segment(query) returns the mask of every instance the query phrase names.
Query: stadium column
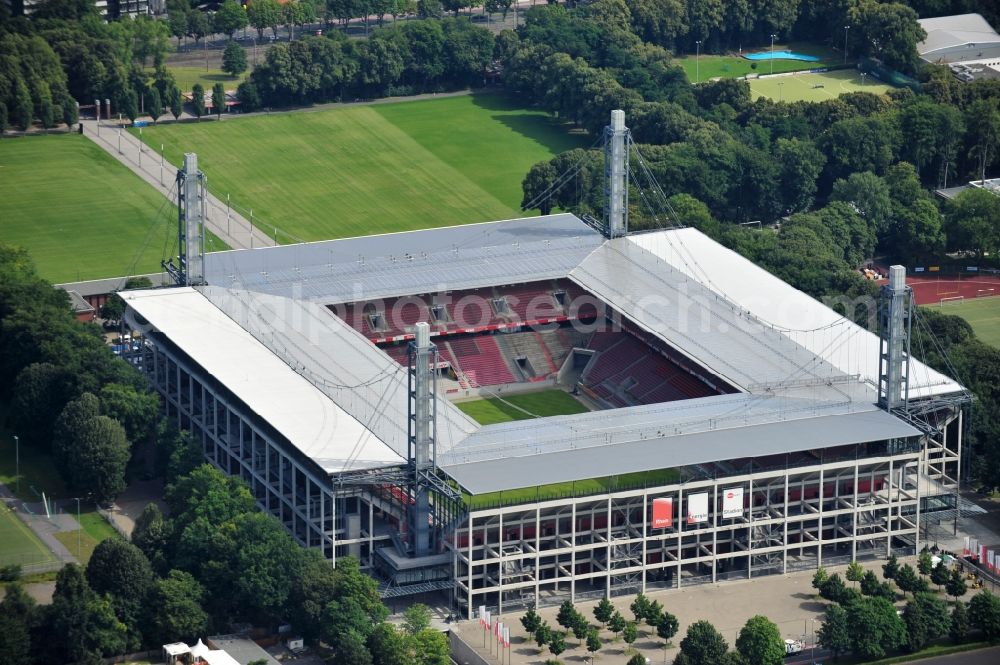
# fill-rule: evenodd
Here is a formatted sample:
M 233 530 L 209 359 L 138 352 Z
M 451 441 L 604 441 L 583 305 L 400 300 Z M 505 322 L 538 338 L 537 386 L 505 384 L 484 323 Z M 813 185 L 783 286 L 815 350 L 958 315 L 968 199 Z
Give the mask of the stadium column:
M 785 482 L 784 495 L 783 521 L 782 554 L 782 574 L 787 574 L 788 540 L 788 525 L 790 513 L 789 510 L 790 506 L 789 501 L 789 482 L 790 474 L 786 464 L 786 469 L 784 477 Z M 800 484 L 800 493 L 799 491 L 800 501 L 804 496 L 804 484 Z
M 640 592 L 646 594 L 646 574 L 647 552 L 647 529 L 649 518 L 648 512 L 649 500 L 649 496 L 648 489 L 644 487 L 642 497 L 643 502 L 642 513 L 643 524 L 642 525 L 642 537 L 641 554 L 642 558 L 641 577 Z
M 468 619 L 471 620 L 473 615 L 473 563 L 473 545 L 474 519 L 473 514 L 470 510 L 467 520 L 467 562 L 466 564 L 468 573 L 467 580 L 467 592 L 466 590 Z
M 823 530 L 824 498 L 825 494 L 824 469 L 822 465 L 825 456 L 821 454 L 821 464 L 819 472 L 819 480 L 818 491 L 819 503 L 818 501 L 819 515 L 817 521 L 817 569 L 822 567 L 823 550 L 822 541 Z
M 753 486 L 753 480 L 752 475 L 749 479 L 749 496 L 750 496 L 748 513 L 747 542 L 748 549 L 747 556 L 747 580 L 752 579 L 752 567 L 754 543 L 753 532 L 754 503 Z M 752 462 L 751 464 L 751 475 L 752 473 Z
M 676 541 L 677 545 L 676 554 L 676 578 L 677 582 L 676 586 L 679 590 L 682 585 L 683 555 L 682 547 L 684 516 L 683 487 L 678 487 L 677 518 Z
M 570 551 L 571 560 L 570 593 L 570 600 L 575 603 L 575 584 L 576 554 L 577 548 L 575 547 L 576 539 L 577 507 L 578 499 L 574 497 L 571 504 L 571 529 L 570 531 L 571 541 L 574 546 Z M 557 555 L 555 558 L 555 573 L 558 578 L 559 572 L 559 559 Z M 558 518 L 556 518 L 556 533 L 558 538 Z M 591 527 L 593 530 L 594 526 L 592 521 Z
M 540 577 L 539 573 L 541 569 L 541 535 L 540 537 L 541 510 L 536 501 L 535 512 L 535 532 L 534 555 L 535 559 L 534 572 L 534 593 L 535 605 L 538 605 L 540 594 L 540 587 L 539 583 Z
M 502 616 L 503 612 L 503 601 L 504 567 L 504 553 L 503 544 L 504 540 L 503 521 L 504 513 L 501 507 L 498 517 L 498 606 L 498 616 Z
M 713 558 L 712 573 L 712 580 L 713 584 L 717 583 L 717 577 L 719 562 L 717 545 L 718 545 L 719 516 L 718 491 L 718 480 L 716 479 L 713 484 L 712 517 L 712 554 Z
M 612 561 L 612 547 L 613 537 L 612 530 L 613 526 L 612 511 L 612 497 L 609 495 L 606 506 L 606 555 L 605 559 L 606 579 L 606 595 L 610 598 L 612 573 L 613 568 Z M 592 513 L 591 520 L 592 525 L 597 521 Z
M 953 525 L 953 535 L 957 535 L 957 526 L 960 513 L 960 505 L 961 497 L 960 493 L 961 483 L 962 453 L 963 439 L 962 435 L 963 429 L 963 410 L 959 407 L 958 414 L 958 425 L 956 431 L 956 452 L 957 456 L 955 484 L 956 504 L 956 508 L 955 517 Z
M 859 462 L 855 458 L 854 467 L 853 496 L 852 509 L 852 529 L 851 552 L 851 557 L 852 561 L 856 560 L 857 552 L 858 530 L 859 502 L 859 494 L 858 490 L 859 478 Z

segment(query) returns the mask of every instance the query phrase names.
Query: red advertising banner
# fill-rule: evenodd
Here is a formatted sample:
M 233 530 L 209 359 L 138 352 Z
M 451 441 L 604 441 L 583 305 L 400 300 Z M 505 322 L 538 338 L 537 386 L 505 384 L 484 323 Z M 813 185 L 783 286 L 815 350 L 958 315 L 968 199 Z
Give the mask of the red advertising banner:
M 673 502 L 672 498 L 656 498 L 653 502 L 653 529 L 667 528 L 671 528 L 673 519 Z

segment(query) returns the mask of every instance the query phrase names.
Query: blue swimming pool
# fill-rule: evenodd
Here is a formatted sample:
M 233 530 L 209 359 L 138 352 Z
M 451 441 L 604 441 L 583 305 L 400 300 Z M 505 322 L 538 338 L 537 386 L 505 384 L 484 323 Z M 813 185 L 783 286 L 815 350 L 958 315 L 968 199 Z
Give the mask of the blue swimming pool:
M 785 59 L 809 62 L 815 62 L 820 60 L 819 57 L 782 50 L 783 51 L 774 51 L 772 55 L 770 51 L 746 54 L 742 57 L 749 60 L 755 60 Z

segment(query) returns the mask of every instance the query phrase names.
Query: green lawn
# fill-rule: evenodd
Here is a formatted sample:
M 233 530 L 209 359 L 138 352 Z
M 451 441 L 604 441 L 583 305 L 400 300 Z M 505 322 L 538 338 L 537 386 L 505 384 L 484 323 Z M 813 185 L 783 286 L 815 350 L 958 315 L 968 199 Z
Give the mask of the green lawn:
M 947 301 L 942 305 L 937 306 L 942 313 L 960 316 L 969 322 L 979 339 L 989 344 L 1000 347 L 1000 297 L 985 297 L 973 299 L 967 298 L 960 301 Z
M 15 514 L 4 504 L 0 503 L 0 565 L 18 564 L 23 565 L 47 563 L 57 560 L 55 556 Z
M 860 75 L 856 70 L 851 69 L 822 73 L 809 73 L 783 77 L 771 77 L 749 80 L 752 98 L 768 97 L 774 100 L 793 101 L 821 101 L 834 98 L 848 92 L 868 92 L 876 94 L 883 94 L 891 90 L 892 86 L 887 85 L 870 76 L 866 77 L 864 85 L 862 85 Z
M 467 505 L 474 510 L 504 505 L 508 505 L 561 498 L 583 496 L 633 488 L 662 486 L 678 482 L 680 476 L 676 469 L 660 469 L 620 475 L 533 487 L 476 495 L 463 494 Z
M 2 140 L 0 146 L 0 241 L 24 247 L 30 252 L 41 276 L 56 283 L 159 271 L 163 247 L 175 244 L 176 208 L 155 190 L 88 139 L 75 133 Z M 213 247 L 225 247 L 213 237 Z
M 561 390 L 547 390 L 543 391 L 507 396 L 502 399 L 484 399 L 455 403 L 458 408 L 481 424 L 485 425 L 532 418 L 536 415 L 542 417 L 580 413 L 587 412 L 587 408 L 569 394 Z
M 751 74 L 772 74 L 771 61 L 756 61 L 756 68 L 752 67 L 753 62 L 739 55 L 712 55 L 703 53 L 698 56 L 688 55 L 676 60 L 682 66 L 691 82 L 704 82 L 713 78 L 736 78 Z M 779 73 L 795 71 L 807 71 L 811 69 L 842 64 L 842 57 L 825 48 L 810 44 L 795 43 L 784 45 L 775 44 L 774 51 L 785 50 L 819 57 L 820 61 L 808 62 L 796 60 L 774 60 L 773 73 Z M 757 48 L 745 48 L 744 53 L 766 52 L 770 50 L 770 42 Z
M 190 92 L 194 84 L 199 83 L 209 92 L 215 84 L 219 82 L 223 83 L 226 90 L 235 90 L 241 82 L 249 76 L 249 70 L 238 76 L 233 77 L 219 69 L 207 69 L 203 67 L 192 67 L 168 66 L 169 71 L 173 74 L 177 85 L 181 91 L 185 93 Z
M 296 238 L 319 240 L 495 220 L 519 216 L 520 182 L 532 164 L 567 149 L 585 144 L 584 139 L 542 113 L 513 107 L 497 94 L 481 94 L 402 103 L 342 107 L 303 113 L 288 113 L 144 128 L 144 138 L 153 144 L 165 143 L 170 161 L 179 160 L 183 152 L 198 152 L 200 165 L 209 177 L 209 189 L 222 198 L 229 192 L 234 205 L 247 216 L 250 208 L 262 229 L 275 226 Z

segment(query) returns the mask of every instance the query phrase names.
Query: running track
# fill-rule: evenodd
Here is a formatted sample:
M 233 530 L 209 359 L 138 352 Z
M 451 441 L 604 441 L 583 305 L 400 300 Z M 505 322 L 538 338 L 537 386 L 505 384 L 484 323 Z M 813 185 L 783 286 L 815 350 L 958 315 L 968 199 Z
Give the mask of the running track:
M 981 292 L 994 289 L 989 295 L 1000 295 L 1000 277 L 985 275 L 976 275 L 963 278 L 952 275 L 940 277 L 917 277 L 907 274 L 907 284 L 912 287 L 916 304 L 920 305 L 939 304 L 942 299 L 960 296 L 971 299 L 986 294 Z M 878 283 L 883 284 L 887 282 L 883 280 Z

